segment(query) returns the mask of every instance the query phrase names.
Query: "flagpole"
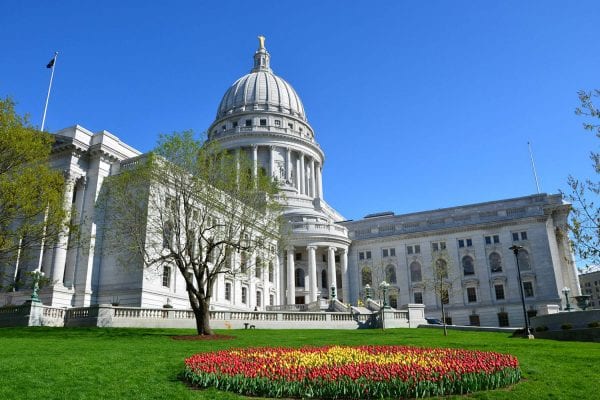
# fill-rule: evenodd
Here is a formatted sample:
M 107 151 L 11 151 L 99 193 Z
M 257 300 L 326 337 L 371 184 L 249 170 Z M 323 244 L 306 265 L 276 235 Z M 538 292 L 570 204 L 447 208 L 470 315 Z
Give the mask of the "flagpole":
M 44 109 L 41 127 L 41 131 L 45 130 L 44 129 L 47 110 L 50 95 L 52 84 L 55 66 L 56 61 L 58 53 L 56 51 L 52 60 L 51 71 L 51 75 L 48 90 Z
M 529 141 L 527 142 L 529 151 L 532 168 L 533 173 L 536 185 L 538 195 L 540 192 L 540 188 L 538 179 L 535 166 L 530 142 Z

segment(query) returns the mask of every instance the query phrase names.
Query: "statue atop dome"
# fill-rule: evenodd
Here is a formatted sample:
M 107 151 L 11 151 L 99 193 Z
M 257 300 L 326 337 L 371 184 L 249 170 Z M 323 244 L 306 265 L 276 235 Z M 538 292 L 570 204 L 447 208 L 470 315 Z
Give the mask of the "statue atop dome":
M 261 35 L 260 35 L 257 37 L 259 41 L 259 48 L 258 50 L 264 49 L 266 50 L 264 45 L 265 37 Z
M 270 68 L 270 56 L 268 52 L 264 46 L 265 37 L 261 35 L 258 36 L 259 43 L 259 47 L 255 53 L 254 58 L 254 66 L 251 72 L 256 72 L 261 71 L 272 72 Z

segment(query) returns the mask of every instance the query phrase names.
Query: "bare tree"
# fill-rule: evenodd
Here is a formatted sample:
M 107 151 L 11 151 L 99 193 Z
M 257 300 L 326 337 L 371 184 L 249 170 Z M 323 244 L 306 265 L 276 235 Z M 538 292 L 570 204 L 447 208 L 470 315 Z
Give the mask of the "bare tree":
M 458 279 L 458 275 L 453 272 L 452 262 L 446 250 L 445 249 L 440 251 L 435 252 L 432 259 L 432 273 L 430 278 L 422 280 L 425 290 L 432 292 L 440 302 L 441 312 L 441 319 L 443 326 L 444 336 L 447 336 L 447 330 L 445 306 L 449 304 L 450 298 L 453 292 L 454 282 Z
M 573 209 L 570 215 L 569 226 L 572 236 L 573 249 L 580 258 L 594 264 L 600 264 L 600 208 L 598 204 L 600 191 L 600 181 L 592 179 L 580 180 L 570 175 L 568 182 L 571 193 L 565 194 L 565 198 L 573 204 Z M 593 99 L 600 97 L 600 90 L 597 89 L 589 92 L 581 91 L 578 94 L 580 102 L 580 106 L 576 108 L 575 113 L 585 118 L 583 125 L 584 129 L 595 133 L 596 137 L 600 139 L 600 111 L 594 104 Z M 589 156 L 596 174 L 600 173 L 600 153 L 592 151 Z
M 240 154 L 223 151 L 214 144 L 198 141 L 190 131 L 161 136 L 156 150 L 125 166 L 122 171 L 109 181 L 105 198 L 108 245 L 116 252 L 118 261 L 124 265 L 142 264 L 146 268 L 175 266 L 184 278 L 191 307 L 195 315 L 198 335 L 211 335 L 209 306 L 217 278 L 220 274 L 248 273 L 249 259 L 258 255 L 264 260 L 273 255 L 279 238 L 280 205 L 272 199 L 278 188 L 269 177 L 256 173 L 256 167 Z M 242 261 L 239 268 L 232 260 L 233 253 L 239 254 Z

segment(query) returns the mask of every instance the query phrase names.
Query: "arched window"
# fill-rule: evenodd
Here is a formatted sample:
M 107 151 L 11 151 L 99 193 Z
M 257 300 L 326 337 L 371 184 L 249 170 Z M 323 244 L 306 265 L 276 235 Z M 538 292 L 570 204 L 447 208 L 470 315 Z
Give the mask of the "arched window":
M 269 282 L 273 282 L 274 276 L 273 264 L 271 260 L 268 265 L 268 278 Z
M 327 272 L 326 270 L 322 270 L 321 275 L 322 288 L 328 288 L 327 276 Z
M 526 271 L 531 270 L 531 268 L 529 254 L 526 250 L 522 249 L 518 252 L 518 258 L 519 266 L 521 271 Z
M 394 265 L 388 265 L 386 268 L 386 279 L 387 283 L 394 284 L 398 283 L 397 282 L 396 278 L 396 274 Z
M 436 260 L 435 265 L 435 275 L 437 279 L 447 279 L 448 277 L 448 272 L 447 263 L 443 258 L 442 260 L 441 258 Z
M 502 272 L 502 264 L 501 257 L 498 253 L 494 252 L 492 252 L 489 256 L 489 261 L 490 269 L 492 273 Z
M 361 273 L 362 282 L 362 286 L 368 285 L 366 284 L 372 285 L 372 276 L 371 269 L 368 267 L 363 267 Z
M 473 258 L 469 256 L 466 256 L 462 258 L 462 262 L 463 272 L 465 276 L 469 275 L 473 275 L 475 274 L 474 267 L 474 263 Z
M 304 270 L 300 268 L 297 268 L 295 271 L 295 286 L 300 287 L 305 287 Z
M 414 261 L 410 264 L 410 270 L 411 282 L 420 282 L 422 281 L 422 277 L 421 266 L 418 262 Z

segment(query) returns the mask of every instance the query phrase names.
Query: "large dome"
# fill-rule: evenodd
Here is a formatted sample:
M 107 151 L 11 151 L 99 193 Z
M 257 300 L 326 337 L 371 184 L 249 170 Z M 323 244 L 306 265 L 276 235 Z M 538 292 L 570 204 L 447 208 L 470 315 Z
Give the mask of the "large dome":
M 299 97 L 290 84 L 283 79 L 273 74 L 269 64 L 270 56 L 264 47 L 264 38 L 261 38 L 259 47 L 254 56 L 254 67 L 251 72 L 237 80 L 225 93 L 220 103 L 217 113 L 217 120 L 235 113 L 261 110 L 287 114 L 306 121 L 304 109 Z

